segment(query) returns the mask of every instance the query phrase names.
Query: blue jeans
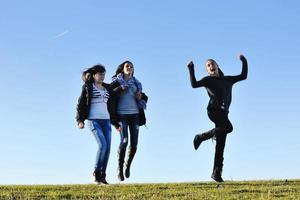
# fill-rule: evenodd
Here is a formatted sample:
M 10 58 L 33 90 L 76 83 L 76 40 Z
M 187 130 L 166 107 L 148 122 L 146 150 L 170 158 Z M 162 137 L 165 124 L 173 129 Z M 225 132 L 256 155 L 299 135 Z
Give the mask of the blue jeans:
M 94 135 L 96 140 L 98 144 L 98 151 L 96 157 L 95 170 L 98 171 L 105 172 L 106 170 L 109 158 L 111 145 L 111 123 L 109 119 L 93 119 L 89 120 L 90 129 Z

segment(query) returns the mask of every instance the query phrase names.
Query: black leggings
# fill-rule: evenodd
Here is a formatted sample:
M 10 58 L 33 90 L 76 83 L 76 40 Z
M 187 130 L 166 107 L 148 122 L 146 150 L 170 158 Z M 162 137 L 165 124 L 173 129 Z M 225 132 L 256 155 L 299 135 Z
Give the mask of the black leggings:
M 222 110 L 214 109 L 212 110 L 208 110 L 208 115 L 211 121 L 215 123 L 215 128 L 211 130 L 216 138 L 215 158 L 214 159 L 214 169 L 218 168 L 222 170 L 223 166 L 223 162 L 224 158 L 223 157 L 226 139 L 227 134 L 231 132 L 232 132 L 233 128 L 231 123 L 228 118 L 228 112 Z

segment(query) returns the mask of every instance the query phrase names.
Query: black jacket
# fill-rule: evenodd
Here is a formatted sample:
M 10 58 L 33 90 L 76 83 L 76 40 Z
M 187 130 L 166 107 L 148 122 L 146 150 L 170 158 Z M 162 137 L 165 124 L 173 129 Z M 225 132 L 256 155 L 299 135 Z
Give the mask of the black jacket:
M 231 103 L 232 93 L 232 87 L 236 82 L 244 80 L 247 78 L 248 70 L 248 66 L 247 61 L 244 57 L 242 60 L 242 71 L 240 75 L 234 76 L 225 76 L 221 75 L 220 77 L 207 76 L 198 81 L 196 81 L 194 70 L 194 67 L 189 67 L 190 78 L 191 84 L 193 88 L 204 87 L 206 88 L 210 99 L 207 109 L 209 110 L 214 109 L 221 109 L 227 111 L 229 111 L 229 107 Z
M 111 93 L 109 101 L 110 101 L 108 109 L 110 114 L 111 120 L 112 126 L 113 124 L 116 128 L 120 127 L 119 123 L 120 121 L 120 117 L 118 113 L 117 112 L 118 104 L 122 90 L 121 85 L 117 82 L 119 81 L 115 81 L 111 83 L 110 87 Z M 146 120 L 145 113 L 143 108 L 140 108 L 139 111 L 139 125 L 141 126 L 146 124 Z M 142 101 L 143 99 L 146 103 L 148 100 L 148 96 L 144 93 L 142 93 Z
M 92 83 L 88 83 L 87 81 L 82 87 L 82 91 L 80 96 L 78 100 L 77 109 L 76 119 L 77 123 L 82 122 L 88 118 L 90 108 L 92 92 L 92 87 L 93 89 Z M 111 88 L 110 84 L 103 83 L 102 85 L 104 86 L 111 96 L 112 94 Z M 111 100 L 110 96 L 107 103 L 108 109 L 109 112 L 110 108 Z M 109 114 L 111 115 L 110 112 Z

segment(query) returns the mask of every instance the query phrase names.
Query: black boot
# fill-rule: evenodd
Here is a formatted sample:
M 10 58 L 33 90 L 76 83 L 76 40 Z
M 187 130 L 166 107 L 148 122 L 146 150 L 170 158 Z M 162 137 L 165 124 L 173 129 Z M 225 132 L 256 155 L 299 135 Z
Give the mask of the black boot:
M 101 176 L 100 171 L 96 170 L 93 172 L 94 182 L 97 184 L 101 183 L 100 182 L 100 180 Z
M 124 177 L 123 170 L 124 161 L 125 153 L 126 149 L 119 149 L 118 154 L 118 178 L 120 181 L 124 181 Z
M 211 176 L 211 178 L 218 182 L 223 182 L 222 175 L 223 165 L 224 157 L 223 157 L 225 145 L 226 139 L 227 134 L 222 133 L 218 135 L 217 134 L 216 143 L 215 154 L 214 163 L 213 172 Z
M 214 134 L 212 130 L 209 131 L 201 134 L 197 134 L 194 139 L 194 142 L 193 140 L 195 150 L 197 150 L 201 143 L 206 140 L 210 139 L 214 137 Z
M 224 180 L 223 181 L 221 174 L 222 176 L 222 168 L 220 167 L 215 167 L 211 176 L 211 178 L 217 182 L 223 182 Z
M 106 180 L 106 173 L 104 172 L 100 172 L 99 182 L 103 184 L 108 184 L 108 182 Z
M 128 158 L 125 165 L 125 177 L 128 178 L 130 177 L 130 168 L 131 164 L 136 152 L 137 148 L 131 148 L 130 146 L 128 153 Z

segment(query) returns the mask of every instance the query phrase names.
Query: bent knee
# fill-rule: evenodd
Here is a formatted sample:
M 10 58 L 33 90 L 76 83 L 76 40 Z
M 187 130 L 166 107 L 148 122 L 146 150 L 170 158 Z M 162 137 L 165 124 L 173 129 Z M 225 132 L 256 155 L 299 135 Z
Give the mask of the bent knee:
M 226 133 L 231 133 L 233 130 L 233 126 L 231 125 L 227 127 L 226 128 Z

